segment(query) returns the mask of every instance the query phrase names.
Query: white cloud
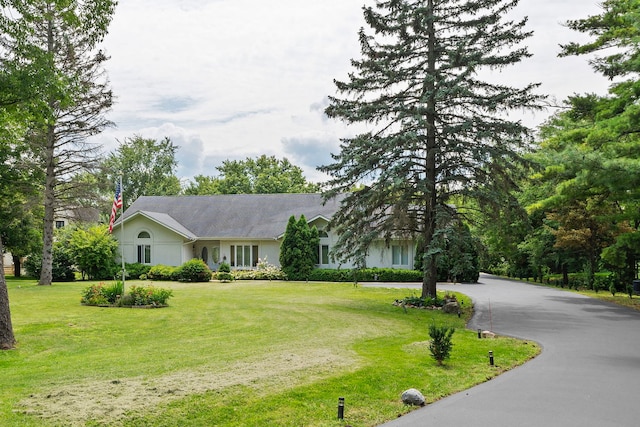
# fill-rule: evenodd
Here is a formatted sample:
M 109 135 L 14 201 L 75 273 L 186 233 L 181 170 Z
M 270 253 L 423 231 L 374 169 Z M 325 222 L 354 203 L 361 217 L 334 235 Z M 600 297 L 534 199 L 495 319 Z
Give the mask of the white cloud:
M 120 2 L 104 46 L 111 59 L 106 65 L 117 101 L 109 118 L 118 125 L 97 138 L 108 149 L 116 148 L 115 140 L 139 134 L 148 137 L 170 137 L 180 148 L 178 155 L 181 176 L 214 175 L 216 166 L 226 159 L 241 159 L 263 155 L 289 156 L 293 163 L 303 167 L 309 178 L 318 176 L 313 168 L 329 159 L 329 152 L 337 149 L 337 140 L 355 132 L 324 115 L 328 95 L 335 93 L 333 79 L 344 79 L 350 69 L 350 59 L 359 55 L 357 31 L 364 24 L 361 8 L 363 3 L 374 4 L 371 0 L 137 0 Z M 578 39 L 578 35 L 561 26 L 561 22 L 599 12 L 596 3 L 582 0 L 522 0 L 514 15 L 530 14 L 529 27 L 537 33 L 527 43 L 535 56 L 503 74 L 505 79 L 520 85 L 538 81 L 542 83 L 541 91 L 562 99 L 575 92 L 604 92 L 608 83 L 593 73 L 584 58 L 557 58 L 558 44 Z M 550 111 L 527 119 L 533 124 L 540 123 Z

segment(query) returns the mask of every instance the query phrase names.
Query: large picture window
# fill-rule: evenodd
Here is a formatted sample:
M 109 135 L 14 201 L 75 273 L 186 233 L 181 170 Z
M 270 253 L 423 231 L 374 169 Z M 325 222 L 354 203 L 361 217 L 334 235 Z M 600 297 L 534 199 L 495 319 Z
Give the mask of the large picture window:
M 409 265 L 408 246 L 406 243 L 401 245 L 392 245 L 392 265 L 400 265 L 405 266 Z
M 231 267 L 256 267 L 258 262 L 258 245 L 232 245 L 230 249 L 231 259 Z

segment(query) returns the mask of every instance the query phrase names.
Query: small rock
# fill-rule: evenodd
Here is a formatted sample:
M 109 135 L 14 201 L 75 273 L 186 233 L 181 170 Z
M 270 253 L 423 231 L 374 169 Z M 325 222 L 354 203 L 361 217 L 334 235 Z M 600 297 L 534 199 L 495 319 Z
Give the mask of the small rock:
M 425 399 L 421 392 L 416 389 L 411 388 L 413 389 L 409 389 L 402 393 L 401 399 L 404 404 L 418 406 L 423 406 L 427 403 Z
M 482 337 L 485 338 L 495 338 L 496 334 L 490 331 L 483 331 L 482 333 Z

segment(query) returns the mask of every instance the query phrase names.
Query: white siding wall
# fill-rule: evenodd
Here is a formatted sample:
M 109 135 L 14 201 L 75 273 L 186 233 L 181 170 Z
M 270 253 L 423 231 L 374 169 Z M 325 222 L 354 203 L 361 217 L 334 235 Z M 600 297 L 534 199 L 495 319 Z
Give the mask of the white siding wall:
M 273 265 L 280 266 L 279 257 L 281 240 L 200 241 L 195 243 L 187 240 L 181 236 L 139 215 L 125 224 L 122 246 L 126 263 L 137 263 L 137 245 L 142 242 L 137 238 L 140 232 L 147 231 L 151 236 L 150 242 L 151 246 L 151 265 L 161 264 L 174 266 L 178 266 L 191 259 L 201 257 L 203 247 L 208 247 L 210 268 L 216 269 L 217 265 L 212 262 L 213 246 L 219 247 L 220 260 L 231 264 L 231 245 L 243 245 L 258 246 L 258 257 L 262 259 L 266 257 L 268 262 Z M 412 269 L 415 252 L 413 241 L 393 241 L 388 248 L 382 241 L 374 243 L 370 248 L 366 261 L 367 267 Z M 394 265 L 392 245 L 406 245 L 406 264 Z M 320 245 L 329 245 L 329 250 L 333 249 L 338 239 L 336 235 L 330 232 L 327 236 L 320 239 Z M 354 268 L 352 263 L 339 264 L 330 259 L 328 264 L 319 265 L 322 268 Z M 114 237 L 120 241 L 121 228 L 117 226 L 114 230 Z M 314 224 L 320 229 L 324 228 L 324 224 L 321 219 Z
M 185 261 L 192 257 L 193 250 L 190 244 L 185 245 L 185 241 L 183 237 L 143 217 L 139 216 L 124 224 L 124 236 L 121 240 L 121 227 L 115 227 L 113 233 L 115 238 L 121 241 L 125 262 L 130 263 L 134 263 L 138 261 L 137 256 L 137 245 L 142 242 L 136 237 L 142 232 L 145 231 L 149 233 L 152 238 L 144 240 L 149 240 L 151 244 L 151 265 L 163 264 L 173 266 L 181 265 Z

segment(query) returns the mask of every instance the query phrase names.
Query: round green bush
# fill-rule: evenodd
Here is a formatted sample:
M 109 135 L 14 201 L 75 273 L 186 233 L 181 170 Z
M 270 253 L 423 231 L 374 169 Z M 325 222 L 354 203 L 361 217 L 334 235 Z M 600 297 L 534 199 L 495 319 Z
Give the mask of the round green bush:
M 176 274 L 179 281 L 184 282 L 206 282 L 210 281 L 212 277 L 212 273 L 206 263 L 200 259 L 194 258 L 183 264 L 178 270 Z

